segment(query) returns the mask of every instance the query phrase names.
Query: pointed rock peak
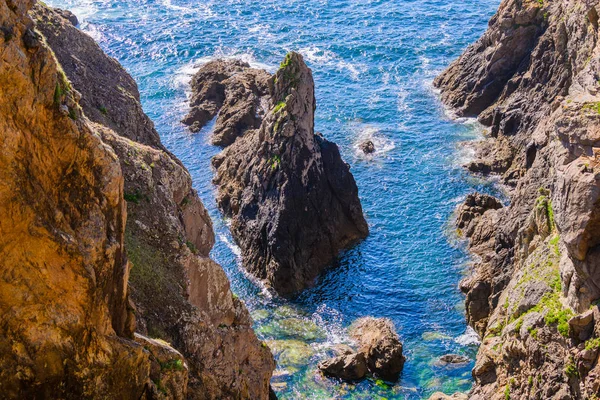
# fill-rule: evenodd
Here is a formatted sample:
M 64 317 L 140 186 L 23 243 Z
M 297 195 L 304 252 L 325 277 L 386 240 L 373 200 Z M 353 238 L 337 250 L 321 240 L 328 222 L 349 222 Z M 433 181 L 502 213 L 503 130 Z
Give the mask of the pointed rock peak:
M 316 108 L 316 103 L 314 95 L 314 82 L 310 68 L 306 64 L 300 53 L 290 52 L 286 56 L 272 80 L 271 113 L 271 119 L 277 122 L 269 121 L 273 128 L 273 133 L 289 137 L 299 133 L 304 137 L 311 138 L 314 133 L 314 112 Z

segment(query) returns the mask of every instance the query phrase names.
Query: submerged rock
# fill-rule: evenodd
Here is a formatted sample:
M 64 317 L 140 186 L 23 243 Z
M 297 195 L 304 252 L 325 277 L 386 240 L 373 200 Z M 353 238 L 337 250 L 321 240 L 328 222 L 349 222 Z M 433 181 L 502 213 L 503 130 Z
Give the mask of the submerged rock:
M 439 358 L 439 364 L 443 365 L 448 364 L 464 364 L 470 362 L 469 358 L 465 356 L 454 354 L 446 354 Z
M 269 347 L 277 359 L 277 365 L 284 368 L 289 367 L 299 367 L 307 364 L 311 357 L 315 354 L 315 350 L 310 345 L 298 340 L 273 340 L 266 342 Z
M 218 187 L 217 203 L 224 214 L 232 218 L 231 231 L 242 252 L 244 266 L 249 272 L 264 280 L 281 295 L 290 296 L 310 285 L 322 270 L 332 263 L 340 251 L 356 243 L 368 235 L 368 227 L 363 215 L 356 184 L 347 164 L 342 160 L 337 146 L 314 132 L 314 119 L 315 103 L 313 78 L 301 55 L 290 52 L 269 84 L 271 88 L 269 110 L 259 129 L 247 132 L 212 160 L 217 172 L 214 180 Z
M 456 393 L 452 395 L 447 395 L 441 392 L 436 392 L 430 396 L 428 400 L 467 400 L 468 398 L 467 394 L 461 393 Z
M 318 341 L 326 338 L 326 333 L 312 321 L 300 318 L 285 318 L 287 319 L 273 321 L 258 328 L 258 330 L 262 335 L 274 337 L 281 336 L 298 339 L 311 342 L 312 341 Z

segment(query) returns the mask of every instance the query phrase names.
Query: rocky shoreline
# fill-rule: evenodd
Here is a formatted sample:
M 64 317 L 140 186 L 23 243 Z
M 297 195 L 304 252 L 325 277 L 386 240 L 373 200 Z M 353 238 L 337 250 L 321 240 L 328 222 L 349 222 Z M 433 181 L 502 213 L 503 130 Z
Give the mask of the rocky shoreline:
M 600 183 L 599 154 L 600 138 L 598 38 L 598 1 L 563 1 L 530 2 L 505 0 L 490 22 L 488 31 L 433 82 L 441 91 L 442 101 L 453 108 L 459 116 L 475 116 L 488 128 L 486 140 L 478 144 L 477 159 L 467 166 L 474 173 L 498 175 L 509 191 L 510 204 L 505 206 L 491 196 L 472 194 L 458 210 L 457 229 L 468 239 L 470 251 L 478 257 L 472 274 L 460 284 L 466 295 L 467 320 L 483 338 L 473 373 L 475 384 L 469 399 L 591 399 L 600 395 L 600 367 L 598 358 L 600 338 L 600 314 L 596 302 L 600 295 L 599 221 L 600 215 Z

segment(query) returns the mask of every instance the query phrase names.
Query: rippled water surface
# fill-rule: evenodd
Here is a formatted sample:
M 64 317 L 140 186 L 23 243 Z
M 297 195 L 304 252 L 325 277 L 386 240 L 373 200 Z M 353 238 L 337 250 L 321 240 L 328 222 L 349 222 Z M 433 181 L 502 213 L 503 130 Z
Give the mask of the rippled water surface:
M 435 364 L 438 357 L 451 352 L 474 357 L 476 349 L 465 322 L 462 296 L 456 287 L 469 262 L 464 250 L 456 244 L 448 222 L 455 207 L 472 189 L 492 190 L 487 184 L 466 175 L 459 166 L 469 154 L 462 142 L 479 136 L 475 123 L 450 121 L 446 116 L 431 85 L 432 78 L 482 33 L 500 0 L 285 0 L 208 0 L 51 0 L 50 4 L 72 9 L 82 21 L 81 26 L 130 71 L 139 84 L 144 108 L 153 120 L 165 144 L 190 169 L 194 183 L 213 218 L 218 239 L 212 254 L 231 276 L 233 291 L 245 300 L 254 317 L 258 335 L 276 351 L 279 366 L 271 383 L 281 399 L 376 398 L 412 399 L 427 398 L 433 391 L 467 391 L 471 386 L 470 365 L 446 367 Z M 357 181 L 371 233 L 366 241 L 341 256 L 338 267 L 324 274 L 315 286 L 291 303 L 273 297 L 249 280 L 241 269 L 227 226 L 215 206 L 210 158 L 220 150 L 208 144 L 209 128 L 193 136 L 178 122 L 186 112 L 187 83 L 199 64 L 218 57 L 238 57 L 273 72 L 289 49 L 301 52 L 314 73 L 318 106 L 316 128 L 338 144 Z M 392 318 L 404 342 L 407 361 L 400 381 L 394 385 L 368 380 L 357 385 L 337 384 L 314 373 L 317 361 L 331 354 L 331 345 L 348 341 L 345 329 L 356 318 L 367 315 Z M 357 152 L 358 142 L 370 138 L 379 150 L 368 159 Z

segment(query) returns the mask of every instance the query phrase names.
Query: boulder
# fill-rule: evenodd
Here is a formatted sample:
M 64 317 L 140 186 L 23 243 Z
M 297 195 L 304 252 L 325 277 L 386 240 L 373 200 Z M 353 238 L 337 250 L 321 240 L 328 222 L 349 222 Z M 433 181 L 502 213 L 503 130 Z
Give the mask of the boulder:
M 568 322 L 569 326 L 569 335 L 573 338 L 579 341 L 585 341 L 591 337 L 594 329 L 594 310 L 588 310 L 588 311 L 570 318 Z
M 350 335 L 357 343 L 359 347 L 358 352 L 364 354 L 369 371 L 376 377 L 388 381 L 393 382 L 397 380 L 404 366 L 405 358 L 403 355 L 403 346 L 391 320 L 382 318 L 365 317 L 354 322 L 350 329 Z
M 218 186 L 217 203 L 224 214 L 232 218 L 231 233 L 242 251 L 243 266 L 251 273 L 264 281 L 282 296 L 292 296 L 311 284 L 322 270 L 330 266 L 341 250 L 351 246 L 368 235 L 368 226 L 364 218 L 356 184 L 348 166 L 342 159 L 336 145 L 314 131 L 315 96 L 312 74 L 300 54 L 290 52 L 269 84 L 271 88 L 269 110 L 259 129 L 248 131 L 212 160 L 217 171 L 214 181 Z
M 365 357 L 363 353 L 355 353 L 342 356 L 340 356 L 327 360 L 323 361 L 318 364 L 318 367 L 326 376 L 338 378 L 345 381 L 354 381 L 363 379 L 367 375 L 368 370 Z
M 376 149 L 374 144 L 371 140 L 367 140 L 359 145 L 359 148 L 366 154 L 370 154 L 374 153 Z

